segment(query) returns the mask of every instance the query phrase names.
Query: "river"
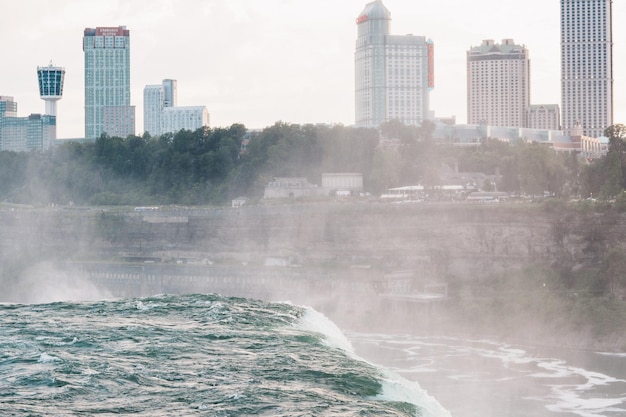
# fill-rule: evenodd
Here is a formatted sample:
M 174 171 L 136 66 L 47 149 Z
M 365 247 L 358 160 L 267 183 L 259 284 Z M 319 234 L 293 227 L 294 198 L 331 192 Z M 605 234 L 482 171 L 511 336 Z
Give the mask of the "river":
M 367 360 L 385 367 L 411 381 L 416 381 L 455 417 L 563 417 L 568 416 L 593 417 L 604 416 L 609 417 L 626 415 L 626 353 L 607 353 L 554 348 L 519 346 L 486 340 L 473 340 L 444 337 L 422 337 L 406 335 L 347 333 L 356 352 Z

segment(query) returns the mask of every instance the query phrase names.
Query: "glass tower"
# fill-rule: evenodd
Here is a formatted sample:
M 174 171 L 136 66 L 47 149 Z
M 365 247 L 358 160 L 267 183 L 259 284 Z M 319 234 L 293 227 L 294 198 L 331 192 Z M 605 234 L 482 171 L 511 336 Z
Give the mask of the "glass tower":
M 410 35 L 402 36 L 390 35 L 391 14 L 380 0 L 369 2 L 356 20 L 358 31 L 355 54 L 355 112 L 356 126 L 375 127 L 389 120 L 399 120 L 407 125 L 418 125 L 429 116 L 429 92 L 434 87 L 433 66 L 433 42 L 422 37 Z
M 613 124 L 612 13 L 612 0 L 561 0 L 561 105 L 563 130 L 570 134 L 575 126 L 582 126 L 584 135 L 592 137 L 602 137 L 604 129 Z
M 97 138 L 104 133 L 118 135 L 124 137 L 135 133 L 134 118 L 134 106 L 130 106 L 130 45 L 129 30 L 124 26 L 118 27 L 106 27 L 88 28 L 84 30 L 83 46 L 85 65 L 85 138 Z

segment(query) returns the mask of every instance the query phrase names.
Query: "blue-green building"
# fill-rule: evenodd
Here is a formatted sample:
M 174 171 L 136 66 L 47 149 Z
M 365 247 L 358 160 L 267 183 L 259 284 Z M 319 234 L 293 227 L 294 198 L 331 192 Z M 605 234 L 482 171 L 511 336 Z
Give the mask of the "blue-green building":
M 110 136 L 126 137 L 135 133 L 135 107 L 130 105 L 130 41 L 129 30 L 124 26 L 117 27 L 106 27 L 86 28 L 84 32 L 83 45 L 85 70 L 85 137 L 91 139 L 98 138 L 104 133 Z
M 56 137 L 56 116 L 50 115 L 32 114 L 26 117 L 17 117 L 17 104 L 12 97 L 6 96 L 0 96 L 0 151 L 9 151 L 20 152 L 38 150 L 47 150 L 52 146 Z

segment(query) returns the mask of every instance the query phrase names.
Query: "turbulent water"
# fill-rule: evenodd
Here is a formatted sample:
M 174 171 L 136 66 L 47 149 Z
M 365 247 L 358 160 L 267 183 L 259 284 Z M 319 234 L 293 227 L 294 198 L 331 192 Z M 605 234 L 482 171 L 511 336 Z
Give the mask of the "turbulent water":
M 526 346 L 517 346 L 486 340 L 472 340 L 447 337 L 347 333 L 355 349 L 366 358 L 375 358 L 377 362 L 410 380 L 417 380 L 455 417 L 611 417 L 626 416 L 626 354 L 584 351 L 561 348 L 542 348 Z
M 345 336 L 328 320 L 316 311 L 285 304 L 273 304 L 245 299 L 206 295 L 164 296 L 150 298 L 80 303 L 61 302 L 35 305 L 0 304 L 0 416 L 138 415 L 143 416 L 238 416 L 257 415 L 280 416 L 409 416 L 440 417 L 451 415 L 418 385 L 357 358 Z

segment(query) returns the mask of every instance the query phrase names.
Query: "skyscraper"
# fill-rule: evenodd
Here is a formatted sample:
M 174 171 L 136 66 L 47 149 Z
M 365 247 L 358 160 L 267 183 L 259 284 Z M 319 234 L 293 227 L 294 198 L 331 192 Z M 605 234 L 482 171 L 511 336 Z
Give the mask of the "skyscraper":
M 429 116 L 429 92 L 434 86 L 433 66 L 434 50 L 433 42 L 421 36 L 408 35 L 404 36 L 390 35 L 391 14 L 380 0 L 376 0 L 367 4 L 356 20 L 358 31 L 355 55 L 355 110 L 356 126 L 375 127 L 389 120 L 396 119 L 408 125 L 418 125 Z
M 84 32 L 83 45 L 85 64 L 85 138 L 96 138 L 104 133 L 114 136 L 124 137 L 135 133 L 135 107 L 130 105 L 130 45 L 129 30 L 125 26 L 109 27 L 86 28 Z
M 45 101 L 45 114 L 55 116 L 57 115 L 56 102 L 62 98 L 65 72 L 65 68 L 53 66 L 51 62 L 49 66 L 37 68 L 39 91 L 41 99 Z
M 164 104 L 164 89 L 162 84 L 156 85 L 145 85 L 143 92 L 144 129 L 144 132 L 148 133 L 153 136 L 157 136 L 160 135 L 160 117 Z
M 565 131 L 570 134 L 573 128 L 578 124 L 583 126 L 584 135 L 592 137 L 600 137 L 605 129 L 613 124 L 612 11 L 612 0 L 561 0 L 561 92 L 562 124 Z
M 467 52 L 467 95 L 468 123 L 506 127 L 528 127 L 527 119 L 530 103 L 530 62 L 527 49 L 523 46 L 517 44 L 511 39 L 504 39 L 501 44 L 497 44 L 492 40 L 484 40 L 480 46 L 470 48 Z

